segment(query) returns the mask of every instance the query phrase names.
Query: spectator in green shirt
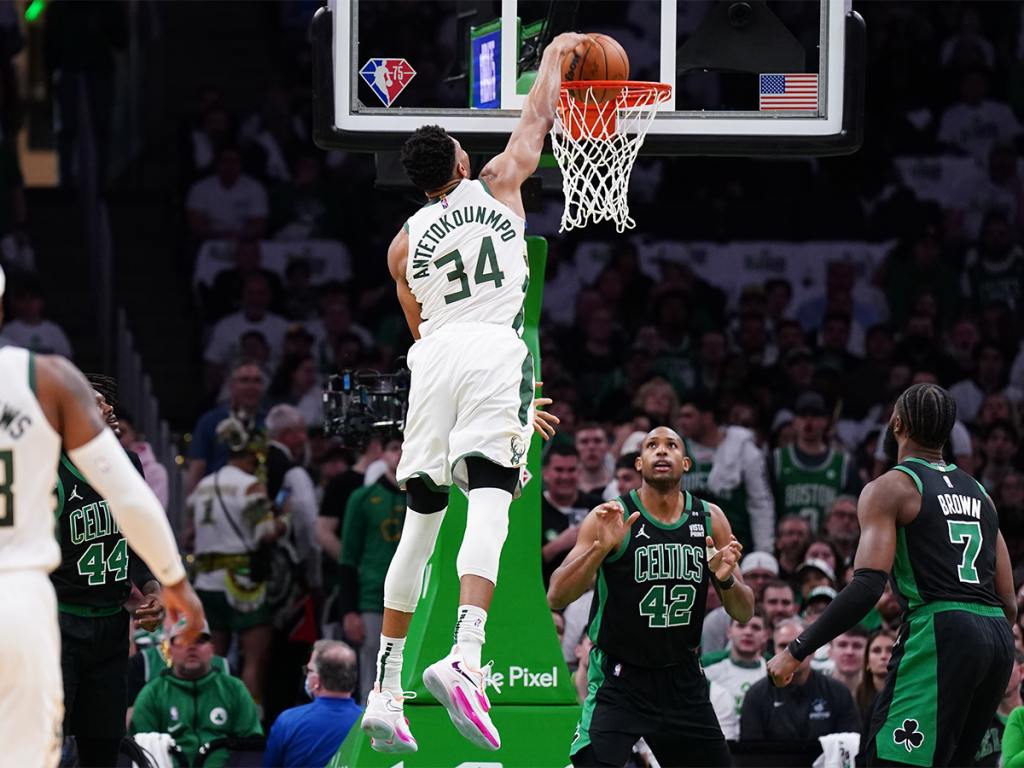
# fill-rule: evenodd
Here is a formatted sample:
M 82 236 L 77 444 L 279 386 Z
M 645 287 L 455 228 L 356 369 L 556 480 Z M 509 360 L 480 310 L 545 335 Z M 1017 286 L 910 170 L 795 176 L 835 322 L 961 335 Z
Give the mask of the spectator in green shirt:
M 168 733 L 182 750 L 189 764 L 193 764 L 202 745 L 219 738 L 263 736 L 258 710 L 245 685 L 239 680 L 212 666 L 214 651 L 208 625 L 204 625 L 203 631 L 193 644 L 186 644 L 178 637 L 185 626 L 179 624 L 172 628 L 169 653 L 172 665 L 144 686 L 136 700 L 130 727 L 132 733 Z M 205 763 L 210 768 L 223 768 L 229 756 L 228 751 L 215 751 Z
M 398 546 L 405 518 L 406 496 L 398 487 L 395 475 L 401 455 L 401 443 L 397 438 L 386 442 L 381 458 L 385 465 L 385 471 L 377 481 L 352 492 L 346 506 L 341 539 L 339 600 L 345 636 L 350 643 L 359 646 L 359 688 L 363 702 L 373 685 L 383 616 L 384 582 L 391 561 Z
M 997 709 L 990 733 L 1002 726 L 1001 746 L 1002 768 L 1024 768 L 1024 711 L 1021 694 L 1022 670 L 1024 670 L 1024 655 L 1018 650 L 1004 697 Z M 983 739 L 978 757 L 982 757 L 987 739 Z

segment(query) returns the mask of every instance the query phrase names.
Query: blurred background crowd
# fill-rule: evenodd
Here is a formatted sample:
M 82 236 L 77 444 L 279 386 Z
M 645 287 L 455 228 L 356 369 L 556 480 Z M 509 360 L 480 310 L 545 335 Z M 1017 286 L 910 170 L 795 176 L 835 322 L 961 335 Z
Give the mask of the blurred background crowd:
M 771 724 L 762 658 L 797 635 L 845 585 L 858 539 L 856 505 L 860 488 L 894 463 L 884 435 L 894 398 L 910 383 L 933 380 L 951 389 L 959 410 L 947 459 L 977 476 L 995 501 L 1019 585 L 1024 579 L 1024 240 L 1024 13 L 1018 3 L 863 3 L 869 42 L 865 145 L 854 157 L 811 160 L 642 158 L 631 193 L 641 225 L 631 237 L 596 228 L 559 236 L 560 197 L 543 197 L 529 229 L 549 240 L 540 336 L 543 389 L 562 425 L 544 452 L 541 560 L 545 580 L 573 545 L 578 524 L 589 509 L 640 484 L 633 463 L 642 433 L 661 424 L 678 429 L 695 464 L 683 487 L 723 507 L 746 551 L 741 570 L 759 598 L 756 618 L 740 626 L 712 606 L 701 649 L 720 719 L 729 739 L 809 739 L 834 730 L 856 730 L 880 683 L 901 610 L 888 593 L 864 622 L 814 659 L 804 685 L 829 674 L 849 691 L 849 700 L 826 701 L 828 716 Z M 244 696 L 259 705 L 243 737 L 263 732 L 310 687 L 312 642 L 324 636 L 348 643 L 327 648 L 329 686 L 363 697 L 377 649 L 385 570 L 401 534 L 405 498 L 394 483 L 401 442 L 384 435 L 356 448 L 322 436 L 321 393 L 326 376 L 344 369 L 396 370 L 411 343 L 386 270 L 385 252 L 393 233 L 420 202 L 408 189 L 375 188 L 374 156 L 321 151 L 311 144 L 309 23 L 316 2 L 190 4 L 56 2 L 46 4 L 45 26 L 24 28 L 0 12 L 0 262 L 8 273 L 2 340 L 126 377 L 132 370 L 97 337 L 97 326 L 122 339 L 103 306 L 119 306 L 148 379 L 120 404 L 124 443 L 141 454 L 146 475 L 176 524 L 200 585 L 217 594 L 205 662 L 241 676 Z M 587 595 L 554 619 L 570 669 L 586 663 Z M 57 153 L 58 188 L 36 191 L 22 174 L 23 148 L 48 140 Z M 244 486 L 242 475 L 263 481 L 237 498 L 243 532 L 211 518 L 213 479 Z M 254 550 L 267 555 L 261 580 L 234 579 L 232 565 L 203 555 Z M 96 277 L 105 250 L 78 205 L 102 208 L 113 283 Z M 445 19 L 426 3 L 402 2 L 422 41 Z M 229 452 L 222 424 L 241 413 L 246 441 Z M 139 60 L 153 80 L 139 97 L 124 66 Z M 155 654 L 161 640 L 140 636 L 140 657 Z M 978 763 L 996 764 L 1000 733 Z M 1020 705 L 1018 673 L 1003 709 Z M 159 104 L 148 101 L 174 78 Z M 209 42 L 187 49 L 201 30 Z

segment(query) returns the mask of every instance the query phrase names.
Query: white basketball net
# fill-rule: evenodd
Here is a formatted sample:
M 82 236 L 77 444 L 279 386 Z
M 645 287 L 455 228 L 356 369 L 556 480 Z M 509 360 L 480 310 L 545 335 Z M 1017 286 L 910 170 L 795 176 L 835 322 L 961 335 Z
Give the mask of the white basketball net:
M 627 194 L 631 171 L 660 102 L 668 98 L 672 91 L 656 84 L 630 84 L 621 87 L 617 98 L 601 102 L 594 98 L 593 91 L 606 92 L 607 88 L 589 86 L 573 88 L 572 95 L 563 87 L 551 135 L 553 152 L 562 174 L 565 202 L 560 231 L 567 231 L 603 221 L 613 221 L 619 233 L 635 227 L 635 221 L 629 214 Z

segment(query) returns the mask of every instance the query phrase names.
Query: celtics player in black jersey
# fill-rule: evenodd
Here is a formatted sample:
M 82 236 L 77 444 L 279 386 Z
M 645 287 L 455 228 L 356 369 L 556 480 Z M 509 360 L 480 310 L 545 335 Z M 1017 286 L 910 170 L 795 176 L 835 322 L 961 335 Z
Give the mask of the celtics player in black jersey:
M 551 578 L 548 599 L 553 610 L 563 608 L 596 583 L 589 632 L 593 645 L 589 664 L 588 695 L 569 751 L 574 766 L 624 766 L 637 739 L 644 738 L 662 766 L 731 766 L 731 757 L 709 698 L 709 688 L 695 653 L 700 641 L 709 582 L 715 586 L 728 613 L 742 623 L 750 619 L 754 609 L 754 593 L 742 582 L 736 567 L 742 551 L 722 510 L 679 489 L 683 474 L 692 467 L 681 437 L 670 428 L 658 427 L 645 436 L 636 467 L 643 480 L 640 489 L 594 508 L 580 526 L 578 542 Z
M 857 622 L 878 602 L 890 571 L 897 595 L 904 606 L 904 623 L 890 660 L 886 685 L 876 701 L 861 753 L 867 765 L 970 766 L 1005 690 L 1013 662 L 1014 644 L 1010 626 L 1017 616 L 1010 559 L 998 525 L 998 513 L 984 488 L 970 475 L 943 460 L 942 450 L 956 419 L 956 405 L 948 391 L 932 383 L 911 385 L 896 401 L 886 437 L 897 444 L 898 465 L 865 487 L 857 504 L 861 535 L 855 559 L 855 577 L 811 627 L 768 663 L 769 677 L 778 685 L 787 685 L 801 660 Z
M 125 730 L 129 624 L 133 616 L 143 628 L 154 630 L 163 618 L 159 584 L 142 561 L 132 552 L 109 510 L 108 503 L 86 480 L 68 456 L 62 452 L 58 469 L 55 512 L 58 543 L 61 548 L 61 564 L 50 576 L 57 595 L 65 708 L 64 734 L 75 736 L 80 767 L 116 765 L 120 743 Z M 109 427 L 118 433 L 118 423 L 114 408 L 116 385 L 112 378 L 89 373 L 85 376 L 94 389 L 97 406 Z M 134 583 L 145 597 L 131 617 L 123 607 L 131 592 Z M 133 452 L 127 452 L 134 467 L 142 475 L 141 461 Z

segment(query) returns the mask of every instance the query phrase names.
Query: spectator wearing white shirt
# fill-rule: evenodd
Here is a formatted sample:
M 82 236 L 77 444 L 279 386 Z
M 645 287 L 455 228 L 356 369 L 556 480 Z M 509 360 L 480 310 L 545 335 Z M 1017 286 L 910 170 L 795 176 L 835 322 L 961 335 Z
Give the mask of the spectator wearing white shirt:
M 217 172 L 194 183 L 188 192 L 186 205 L 190 229 L 195 236 L 202 240 L 217 238 L 261 238 L 265 231 L 268 208 L 267 193 L 260 182 L 242 173 L 241 155 L 237 149 L 229 146 L 221 149 L 217 161 Z
M 986 160 L 994 143 L 1001 142 L 1012 142 L 1021 132 L 1021 126 L 1013 112 L 1007 104 L 986 98 L 989 84 L 988 76 L 980 69 L 963 74 L 960 86 L 960 100 L 946 109 L 941 118 L 938 136 L 940 142 L 957 148 L 981 161 Z
M 1018 171 L 1018 157 L 1013 147 L 1002 142 L 993 145 L 988 157 L 986 172 L 977 176 L 972 183 L 966 184 L 958 191 L 962 196 L 956 208 L 962 220 L 962 234 L 972 242 L 980 236 L 985 215 L 990 211 L 999 211 L 1019 226 L 1024 220 L 1024 189 Z
M 69 359 L 73 356 L 69 340 L 59 325 L 44 318 L 44 301 L 41 288 L 35 280 L 26 280 L 14 288 L 12 299 L 12 305 L 16 319 L 4 325 L 4 336 L 9 344 L 25 348 L 40 354 L 57 354 Z
M 250 331 L 259 332 L 267 342 L 270 352 L 270 366 L 274 365 L 281 351 L 288 324 L 285 319 L 269 311 L 272 298 L 270 286 L 265 277 L 257 273 L 247 277 L 243 285 L 241 297 L 241 310 L 225 317 L 215 325 L 204 354 L 207 370 L 207 382 L 210 390 L 215 391 L 219 389 L 227 369 L 240 355 L 242 348 L 241 341 L 243 336 Z
M 1008 397 L 1015 402 L 1020 400 L 1019 393 L 1014 389 L 1006 387 L 1006 361 L 1002 351 L 997 344 L 990 342 L 983 342 L 976 347 L 975 356 L 975 370 L 972 376 L 951 386 L 948 390 L 956 402 L 958 418 L 969 423 L 974 422 L 983 401 L 988 394 L 1005 391 Z
M 745 624 L 733 619 L 728 629 L 729 649 L 725 658 L 707 665 L 704 670 L 706 678 L 710 681 L 712 703 L 726 740 L 734 741 L 739 739 L 742 705 L 748 689 L 766 676 L 766 663 L 763 656 L 767 646 L 769 632 L 762 608 L 755 608 L 754 615 Z

